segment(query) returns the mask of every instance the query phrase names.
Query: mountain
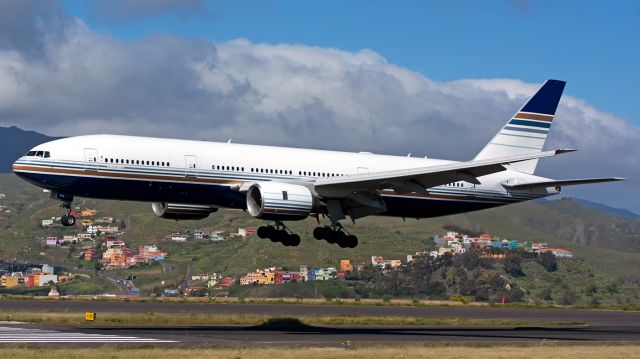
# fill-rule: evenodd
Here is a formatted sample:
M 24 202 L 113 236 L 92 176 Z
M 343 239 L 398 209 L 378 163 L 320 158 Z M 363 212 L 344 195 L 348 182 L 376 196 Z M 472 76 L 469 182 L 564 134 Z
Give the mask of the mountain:
M 554 200 L 540 203 L 529 202 L 465 214 L 429 219 L 404 221 L 396 218 L 370 217 L 359 220 L 355 224 L 345 223 L 347 230 L 356 233 L 360 239 L 357 249 L 343 249 L 312 238 L 312 230 L 317 225 L 315 220 L 292 222 L 287 225 L 302 237 L 302 244 L 296 248 L 286 247 L 253 236 L 215 243 L 204 241 L 189 240 L 185 243 L 176 243 L 165 239 L 168 234 L 178 231 L 202 229 L 208 231 L 219 230 L 229 233 L 237 233 L 238 228 L 265 224 L 240 211 L 222 210 L 201 221 L 167 221 L 154 216 L 148 203 L 96 200 L 79 198 L 73 206 L 96 209 L 99 216 L 122 218 L 127 227 L 123 238 L 131 249 L 143 244 L 155 244 L 169 252 L 168 262 L 179 267 L 192 263 L 199 271 L 235 274 L 279 264 L 293 269 L 303 264 L 314 266 L 335 266 L 340 258 L 349 258 L 354 263 L 369 263 L 372 255 L 402 259 L 408 254 L 433 248 L 432 236 L 444 234 L 446 227 L 453 225 L 473 231 L 489 233 L 497 237 L 522 241 L 540 241 L 572 250 L 576 257 L 612 277 L 640 280 L 640 222 L 593 209 L 569 199 Z M 37 237 L 78 233 L 82 229 L 57 226 L 47 229 L 39 228 L 40 220 L 61 215 L 60 205 L 40 189 L 21 180 L 12 174 L 0 174 L 0 192 L 6 196 L 0 203 L 10 209 L 11 213 L 0 213 L 0 258 L 12 258 L 33 259 L 53 255 L 57 258 L 68 257 L 70 249 L 48 248 L 37 241 Z
M 626 209 L 618 208 L 611 207 L 601 203 L 594 202 L 584 199 L 572 198 L 572 200 L 578 203 L 583 206 L 588 207 L 601 212 L 609 213 L 609 214 L 629 219 L 634 219 L 636 220 L 640 219 L 640 214 L 635 213 Z
M 0 127 L 0 173 L 11 173 L 11 166 L 16 159 L 25 154 L 28 150 L 41 143 L 57 139 L 57 138 L 48 136 L 32 131 L 25 131 L 18 128 L 18 127 L 13 126 L 11 127 Z

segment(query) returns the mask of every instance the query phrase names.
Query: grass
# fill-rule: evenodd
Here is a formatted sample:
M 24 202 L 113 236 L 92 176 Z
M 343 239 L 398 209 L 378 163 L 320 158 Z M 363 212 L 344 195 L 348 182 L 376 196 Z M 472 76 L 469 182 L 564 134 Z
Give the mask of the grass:
M 405 325 L 428 326 L 459 326 L 470 327 L 489 326 L 493 327 L 500 326 L 504 327 L 541 325 L 548 326 L 573 325 L 582 325 L 582 322 L 566 322 L 556 321 L 552 322 L 491 319 L 474 319 L 459 317 L 444 318 L 421 317 L 340 315 L 315 316 L 299 316 L 283 318 L 266 315 L 233 315 L 205 314 L 193 312 L 185 313 L 163 313 L 147 312 L 143 313 L 97 312 L 96 321 L 89 324 L 103 325 L 178 325 L 285 325 L 290 326 L 293 322 L 303 325 L 337 326 L 342 325 Z M 87 324 L 83 312 L 49 312 L 45 313 L 33 312 L 0 312 L 0 318 L 10 319 L 14 321 L 41 324 L 55 324 L 76 325 Z
M 398 346 L 358 348 L 171 348 L 124 348 L 120 347 L 82 348 L 0 348 L 0 357 L 11 357 L 29 359 L 51 358 L 80 359 L 107 358 L 118 359 L 122 358 L 155 359 L 184 357 L 195 359 L 205 358 L 254 359 L 266 358 L 295 359 L 302 357 L 307 359 L 342 358 L 357 359 L 374 358 L 436 358 L 440 359 L 455 358 L 559 358 L 569 359 L 598 358 L 640 358 L 640 345 L 617 345 L 611 346 L 601 345 L 567 346 L 542 345 L 522 347 L 504 346 L 480 347 L 439 346 Z

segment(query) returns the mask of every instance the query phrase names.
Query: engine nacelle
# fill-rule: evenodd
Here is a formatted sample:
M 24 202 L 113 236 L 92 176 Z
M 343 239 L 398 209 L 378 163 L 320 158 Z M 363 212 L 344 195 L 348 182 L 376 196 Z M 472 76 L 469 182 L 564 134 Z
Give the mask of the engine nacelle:
M 153 202 L 152 204 L 152 208 L 155 215 L 164 219 L 181 220 L 196 220 L 203 219 L 209 216 L 210 213 L 216 212 L 219 208 L 205 205 L 184 204 Z
M 303 186 L 271 181 L 273 182 L 258 182 L 250 186 L 247 192 L 247 209 L 250 215 L 256 218 L 268 220 L 301 220 L 306 218 L 318 205 L 318 200 L 312 194 L 309 188 Z

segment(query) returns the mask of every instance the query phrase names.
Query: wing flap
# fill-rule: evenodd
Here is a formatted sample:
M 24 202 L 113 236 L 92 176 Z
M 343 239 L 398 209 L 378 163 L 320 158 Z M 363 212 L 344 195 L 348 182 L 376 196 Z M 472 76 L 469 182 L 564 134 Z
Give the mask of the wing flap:
M 510 189 L 530 189 L 537 188 L 560 187 L 565 186 L 598 183 L 618 181 L 626 180 L 625 178 L 615 177 L 609 177 L 605 178 L 598 178 L 576 179 L 554 180 L 534 182 L 529 183 L 515 184 L 513 185 L 503 184 L 504 187 Z

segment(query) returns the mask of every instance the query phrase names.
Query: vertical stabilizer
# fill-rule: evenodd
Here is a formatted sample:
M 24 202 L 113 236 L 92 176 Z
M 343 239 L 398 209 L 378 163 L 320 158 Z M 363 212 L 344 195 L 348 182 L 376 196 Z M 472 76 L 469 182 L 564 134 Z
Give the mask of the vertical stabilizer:
M 565 81 L 553 80 L 547 80 L 537 92 L 512 118 L 495 136 L 473 160 L 483 160 L 524 154 L 542 152 L 554 116 L 565 85 Z M 510 164 L 512 168 L 523 173 L 534 174 L 538 159 Z

